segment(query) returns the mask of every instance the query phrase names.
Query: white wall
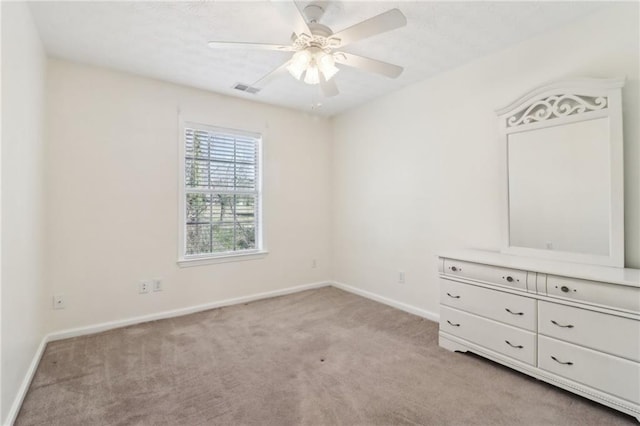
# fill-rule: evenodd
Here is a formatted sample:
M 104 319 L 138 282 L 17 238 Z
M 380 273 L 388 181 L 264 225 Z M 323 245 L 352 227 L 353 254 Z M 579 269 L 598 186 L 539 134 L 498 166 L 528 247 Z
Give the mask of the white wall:
M 10 3 L 2 2 L 2 161 L 1 165 L 2 219 L 1 322 L 2 326 L 0 422 L 4 423 L 44 333 L 45 295 L 43 276 L 43 125 L 43 117 L 45 69 L 45 55 L 26 3 Z
M 48 69 L 47 104 L 47 275 L 52 294 L 65 294 L 67 308 L 50 312 L 49 330 L 59 330 L 138 316 L 330 279 L 329 232 L 330 202 L 329 187 L 330 121 L 303 113 L 183 87 L 154 80 L 58 60 L 50 60 Z M 264 225 L 268 255 L 264 259 L 185 268 L 177 267 L 178 211 L 178 107 L 185 119 L 217 126 L 263 132 L 264 138 Z M 141 295 L 137 291 L 137 281 L 155 277 L 163 278 L 164 292 Z M 311 266 L 314 257 L 319 264 L 314 270 Z
M 628 3 L 610 7 L 556 31 L 546 33 L 513 47 L 394 93 L 334 119 L 333 158 L 333 271 L 335 280 L 432 312 L 438 312 L 438 292 L 436 254 L 445 249 L 468 247 L 500 249 L 501 214 L 499 152 L 497 119 L 494 110 L 506 105 L 533 87 L 549 81 L 572 77 L 628 77 L 623 93 L 625 150 L 626 260 L 628 267 L 640 267 L 640 153 L 638 124 L 639 50 L 638 3 Z M 397 270 L 406 271 L 406 284 L 397 284 Z

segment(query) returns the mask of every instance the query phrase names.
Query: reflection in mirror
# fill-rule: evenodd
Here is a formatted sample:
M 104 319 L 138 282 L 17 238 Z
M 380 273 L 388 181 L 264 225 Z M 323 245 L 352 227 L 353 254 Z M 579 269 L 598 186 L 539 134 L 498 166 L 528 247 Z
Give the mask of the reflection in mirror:
M 609 156 L 609 118 L 600 118 L 592 120 L 510 134 L 508 138 L 509 231 L 509 244 L 512 246 L 609 256 L 609 236 L 610 163 Z

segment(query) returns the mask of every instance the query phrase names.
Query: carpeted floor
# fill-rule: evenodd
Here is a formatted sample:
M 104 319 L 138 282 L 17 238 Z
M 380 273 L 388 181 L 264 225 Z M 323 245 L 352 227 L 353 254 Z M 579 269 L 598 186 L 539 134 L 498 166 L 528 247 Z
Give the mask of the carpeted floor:
M 604 425 L 635 424 L 635 419 L 472 355 L 447 352 L 437 346 L 437 324 L 369 300 L 329 287 L 276 298 L 138 325 L 49 344 L 15 425 L 331 425 L 335 424 L 354 425 L 479 425 Z

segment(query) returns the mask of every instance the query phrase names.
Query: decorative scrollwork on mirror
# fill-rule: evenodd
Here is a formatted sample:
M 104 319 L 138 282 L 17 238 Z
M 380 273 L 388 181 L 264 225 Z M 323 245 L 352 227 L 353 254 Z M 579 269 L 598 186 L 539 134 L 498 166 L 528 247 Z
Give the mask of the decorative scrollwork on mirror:
M 513 127 L 534 122 L 563 117 L 586 112 L 604 109 L 608 107 L 608 101 L 607 97 L 599 96 L 584 96 L 569 94 L 557 94 L 537 101 L 511 116 L 507 120 L 507 127 Z

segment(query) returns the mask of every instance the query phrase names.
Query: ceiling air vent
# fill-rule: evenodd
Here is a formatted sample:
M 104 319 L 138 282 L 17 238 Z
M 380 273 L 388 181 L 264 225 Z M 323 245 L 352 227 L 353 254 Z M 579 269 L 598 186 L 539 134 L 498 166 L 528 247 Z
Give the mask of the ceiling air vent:
M 249 93 L 254 94 L 258 93 L 261 89 L 260 88 L 252 87 L 248 85 L 240 83 L 237 83 L 233 88 L 237 90 L 238 90 Z

